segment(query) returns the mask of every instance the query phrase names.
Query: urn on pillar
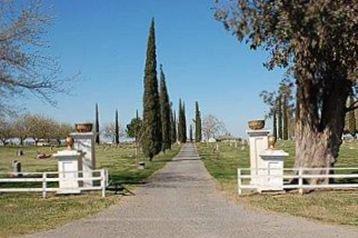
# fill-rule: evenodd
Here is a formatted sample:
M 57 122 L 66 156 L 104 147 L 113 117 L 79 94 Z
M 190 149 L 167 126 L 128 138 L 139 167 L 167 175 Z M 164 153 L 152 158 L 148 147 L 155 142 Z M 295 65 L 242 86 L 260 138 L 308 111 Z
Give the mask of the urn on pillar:
M 251 175 L 253 175 L 253 176 L 250 182 L 252 184 L 256 184 L 258 183 L 258 179 L 255 175 L 258 175 L 258 168 L 261 168 L 262 166 L 260 154 L 262 152 L 268 148 L 268 136 L 270 132 L 270 130 L 263 129 L 265 125 L 265 121 L 263 120 L 252 120 L 254 121 L 249 121 L 249 127 L 250 129 L 246 131 L 249 136 L 250 159 L 250 163 Z
M 79 170 L 83 171 L 83 177 L 85 178 L 92 177 L 92 170 L 95 170 L 96 166 L 95 149 L 95 134 L 92 130 L 92 123 L 82 123 L 75 125 L 77 132 L 71 133 L 71 137 L 73 137 L 74 141 L 74 149 L 78 151 L 83 153 L 82 160 L 80 159 Z M 83 187 L 90 187 L 93 185 L 93 181 L 85 180 L 83 183 Z

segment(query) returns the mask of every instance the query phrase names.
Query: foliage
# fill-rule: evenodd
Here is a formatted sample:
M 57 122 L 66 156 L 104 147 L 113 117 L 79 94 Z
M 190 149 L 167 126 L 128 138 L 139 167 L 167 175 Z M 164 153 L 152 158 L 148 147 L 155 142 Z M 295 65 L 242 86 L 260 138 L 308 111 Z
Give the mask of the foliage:
M 141 117 L 140 119 L 138 115 L 136 117 L 131 120 L 129 124 L 127 124 L 126 129 L 127 127 L 126 132 L 129 138 L 135 138 L 135 141 L 139 142 L 138 141 L 140 137 L 141 132 L 142 122 Z
M 147 47 L 147 52 L 145 68 L 144 85 L 143 110 L 143 133 L 141 143 L 142 149 L 144 153 L 147 157 L 152 158 L 161 151 L 162 145 L 162 139 L 160 111 L 160 105 L 158 89 L 157 73 L 156 68 L 157 64 L 156 59 L 155 31 L 154 18 L 151 23 L 148 40 Z
M 171 134 L 170 132 L 171 138 L 171 144 L 176 143 L 177 139 L 177 122 L 175 110 L 173 110 L 172 103 L 171 104 Z
M 346 102 L 348 95 L 356 92 L 355 88 L 357 81 L 357 58 L 358 46 L 356 25 L 357 5 L 354 1 L 336 0 L 338 1 L 312 0 L 305 1 L 297 0 L 288 1 L 276 0 L 271 1 L 261 0 L 242 0 L 236 1 L 224 0 L 217 1 L 216 18 L 241 41 L 247 42 L 252 49 L 262 48 L 271 53 L 269 59 L 265 64 L 268 69 L 272 69 L 276 67 L 287 67 L 290 75 L 295 79 L 297 88 L 296 101 L 297 110 L 295 135 L 297 146 L 296 167 L 305 166 L 328 167 L 334 165 L 338 156 L 344 124 L 345 113 L 356 108 L 356 102 L 346 108 Z
M 186 143 L 187 139 L 187 134 L 186 121 L 185 110 L 185 106 L 184 104 L 180 99 L 179 103 L 178 128 L 178 138 L 179 142 L 184 143 Z

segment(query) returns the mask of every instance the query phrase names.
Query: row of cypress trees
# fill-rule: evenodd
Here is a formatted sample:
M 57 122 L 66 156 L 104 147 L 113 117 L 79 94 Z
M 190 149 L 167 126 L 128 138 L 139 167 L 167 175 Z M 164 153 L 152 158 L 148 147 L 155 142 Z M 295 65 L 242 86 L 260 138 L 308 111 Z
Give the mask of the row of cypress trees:
M 144 83 L 143 110 L 143 121 L 141 137 L 141 144 L 144 155 L 145 155 L 151 159 L 161 151 L 171 149 L 171 145 L 177 141 L 176 117 L 171 105 L 166 84 L 166 80 L 162 65 L 160 65 L 160 80 L 159 91 L 158 93 L 157 64 L 155 29 L 155 24 L 153 18 L 150 27 L 147 48 L 145 68 Z

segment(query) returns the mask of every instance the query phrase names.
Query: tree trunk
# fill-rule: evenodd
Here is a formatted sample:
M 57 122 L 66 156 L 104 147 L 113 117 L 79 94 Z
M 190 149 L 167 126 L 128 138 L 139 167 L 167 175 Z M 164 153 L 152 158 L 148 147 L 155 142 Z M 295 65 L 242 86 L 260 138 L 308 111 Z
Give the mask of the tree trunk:
M 342 139 L 341 139 L 344 127 L 346 108 L 346 101 L 351 88 L 351 84 L 348 80 L 326 79 L 327 85 L 332 90 L 326 90 L 326 94 L 319 96 L 315 90 L 316 85 L 305 82 L 305 85 L 297 84 L 297 110 L 296 129 L 295 133 L 296 139 L 296 151 L 295 168 L 328 168 L 333 167 L 337 159 Z M 328 182 L 328 179 L 310 179 L 304 182 L 311 184 L 316 184 Z M 331 171 L 325 169 L 318 171 L 304 171 L 305 174 L 327 174 Z M 337 77 L 336 74 L 331 77 Z

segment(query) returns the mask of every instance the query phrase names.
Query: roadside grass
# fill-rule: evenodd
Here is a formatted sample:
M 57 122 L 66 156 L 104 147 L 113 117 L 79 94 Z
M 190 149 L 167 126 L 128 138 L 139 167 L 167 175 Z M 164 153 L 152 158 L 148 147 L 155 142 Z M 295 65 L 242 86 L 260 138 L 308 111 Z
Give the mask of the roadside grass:
M 48 199 L 42 199 L 40 193 L 6 193 L 0 194 L 0 237 L 5 237 L 16 236 L 43 230 L 51 229 L 73 220 L 78 219 L 96 213 L 105 208 L 120 201 L 120 197 L 108 192 L 106 198 L 101 197 L 100 193 L 96 192 L 92 192 L 81 195 L 59 196 L 50 193 Z M 141 183 L 156 171 L 161 168 L 179 152 L 179 146 L 175 145 L 172 150 L 164 154 L 162 152 L 150 162 L 141 155 L 138 160 L 145 161 L 146 165 L 144 170 L 137 169 L 135 156 L 135 148 L 131 145 L 122 145 L 120 147 L 98 146 L 96 148 L 97 168 L 106 168 L 109 170 L 110 178 L 128 185 L 132 188 L 134 186 Z M 47 147 L 24 147 L 20 148 L 24 151 L 24 156 L 20 157 L 16 157 L 16 152 L 20 147 L 0 147 L 0 172 L 7 172 L 11 171 L 11 161 L 15 159 L 21 161 L 22 165 L 22 171 L 27 172 L 57 171 L 57 161 L 52 158 L 40 160 L 35 158 L 37 151 L 51 153 L 51 149 Z M 55 151 L 63 148 L 54 148 Z
M 244 203 L 256 208 L 310 218 L 326 222 L 332 223 L 358 226 L 358 190 L 332 191 L 316 191 L 308 194 L 302 195 L 295 193 L 289 193 L 277 195 L 249 194 L 249 195 L 237 196 L 237 168 L 249 168 L 249 150 L 248 146 L 238 146 L 237 148 L 224 143 L 219 143 L 219 152 L 215 152 L 215 144 L 201 143 L 196 145 L 206 167 L 211 175 L 217 180 L 220 187 L 227 195 L 235 199 L 240 203 Z M 341 147 L 340 155 L 336 167 L 358 167 L 358 142 L 346 142 Z M 291 155 L 285 161 L 285 167 L 289 168 L 293 167 L 295 151 L 295 147 L 293 141 L 280 141 L 277 147 L 286 151 Z

